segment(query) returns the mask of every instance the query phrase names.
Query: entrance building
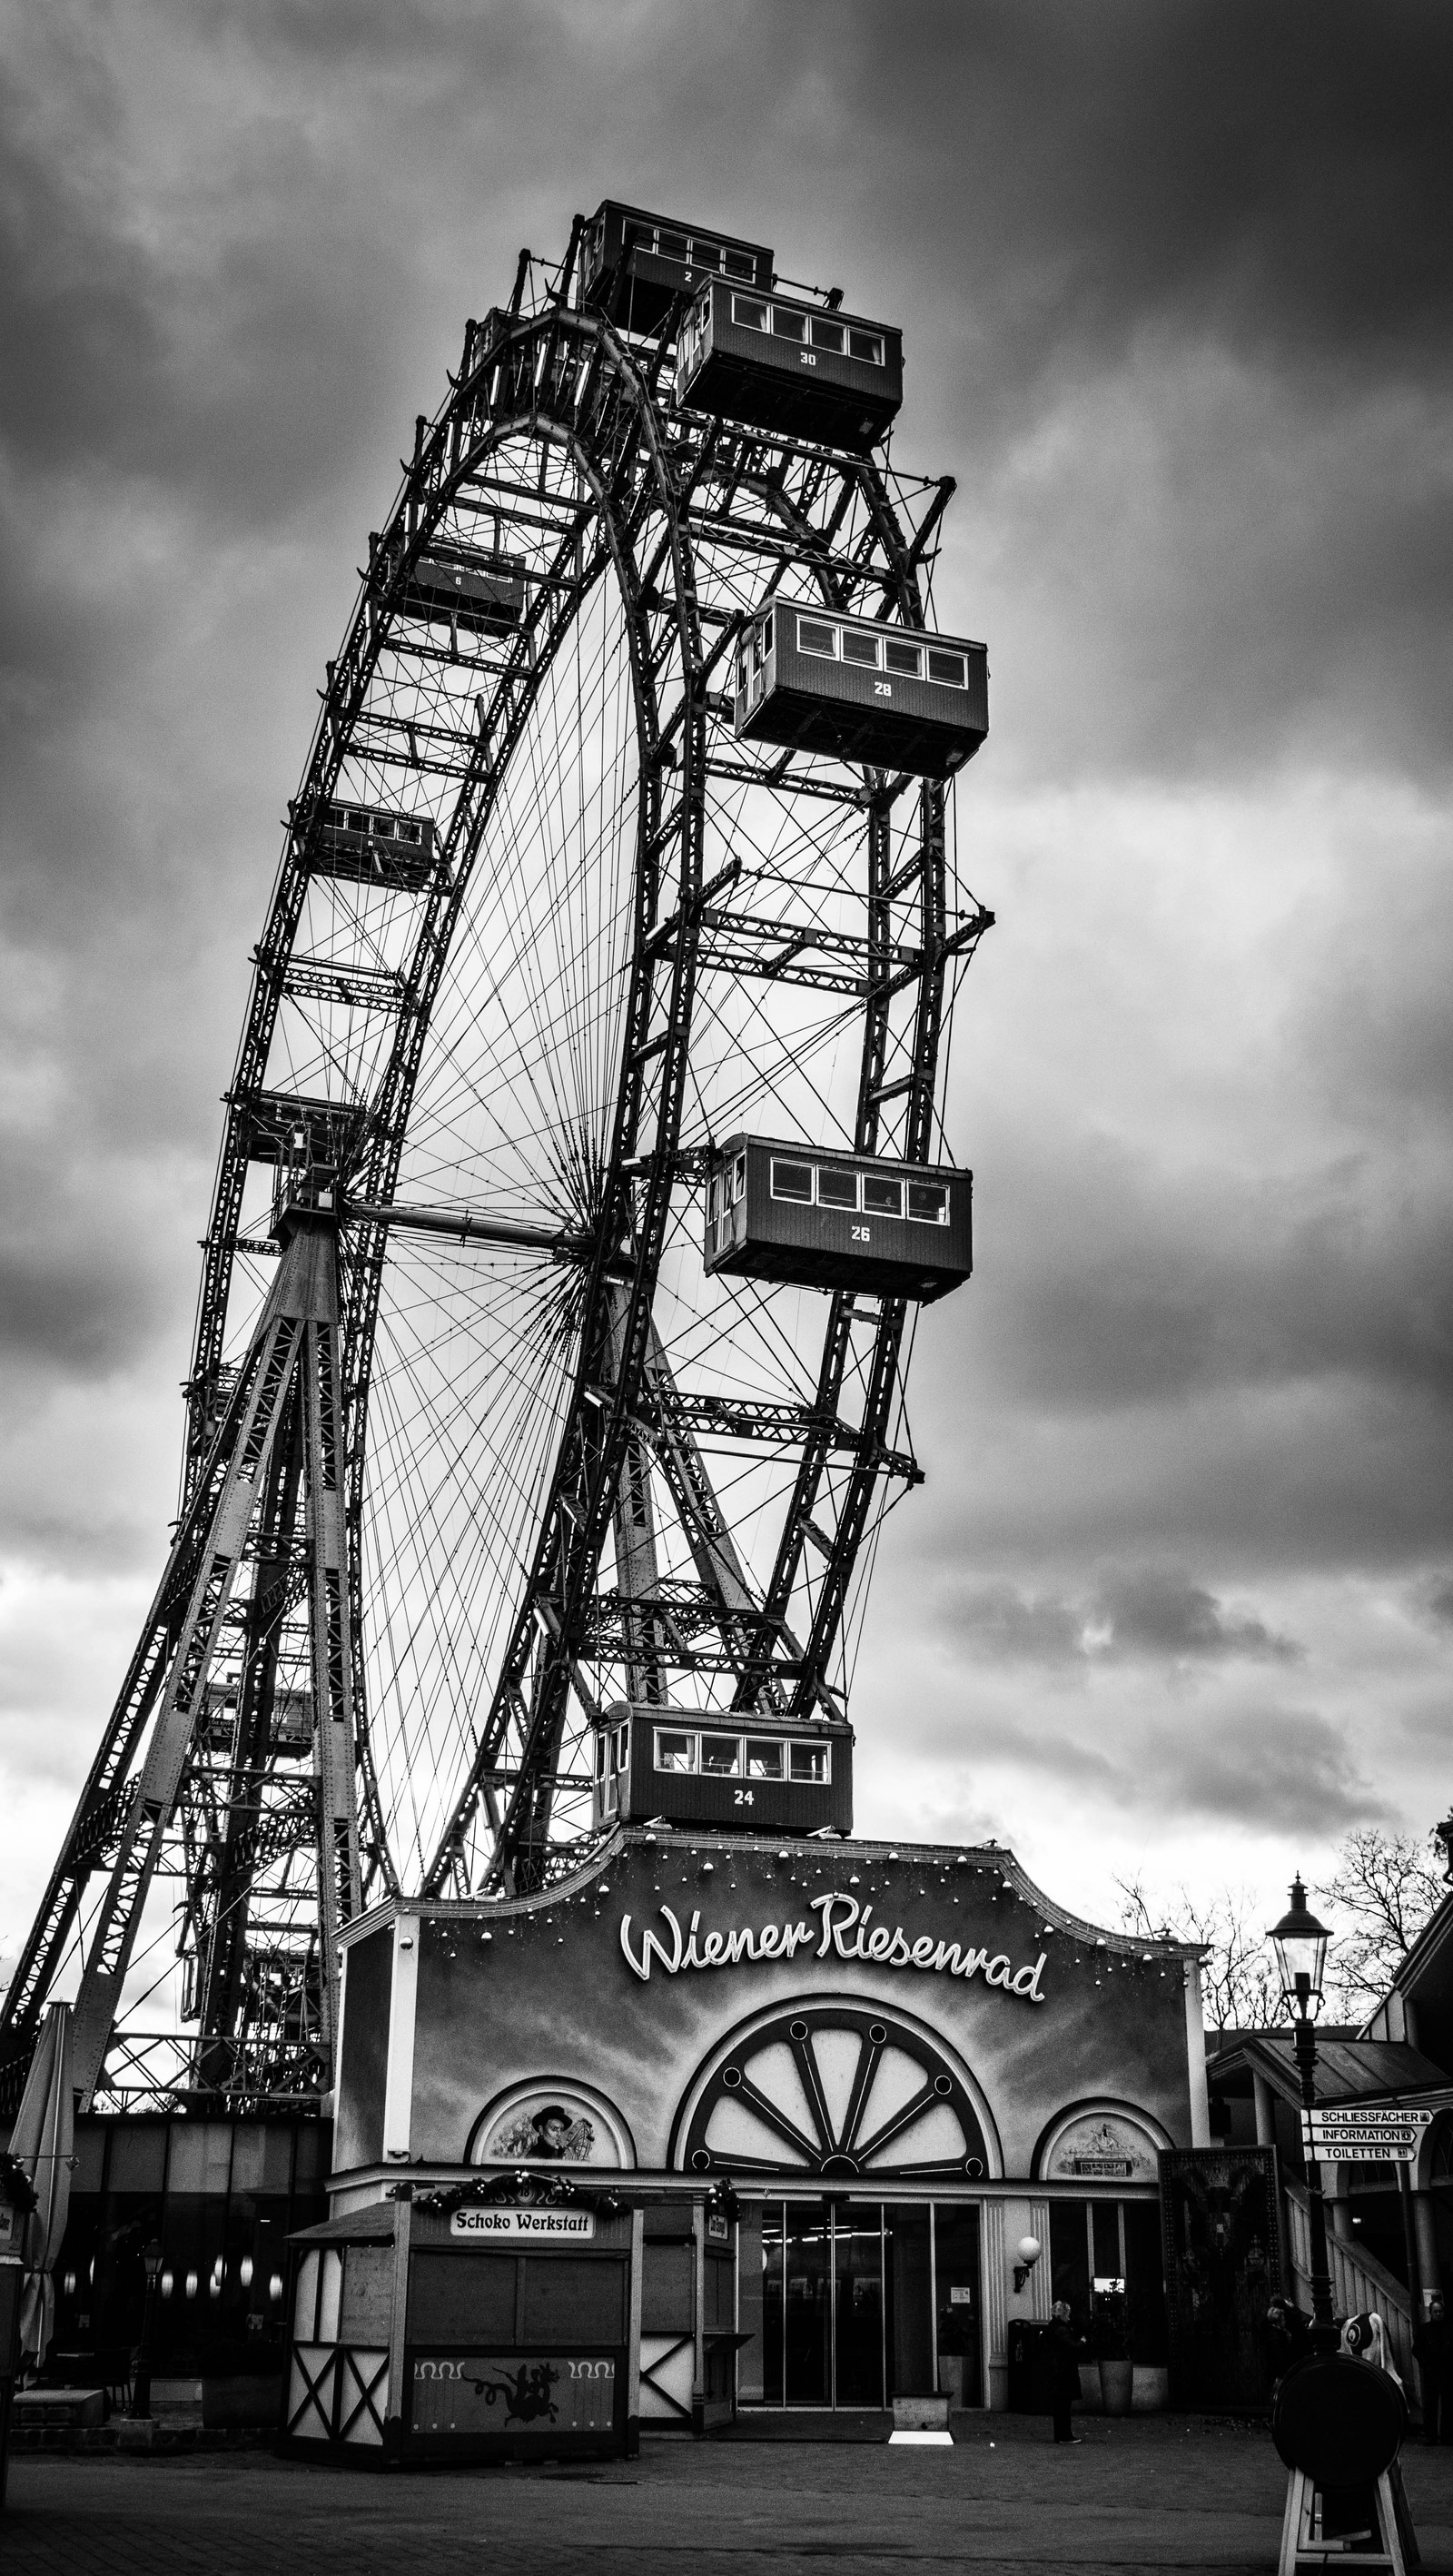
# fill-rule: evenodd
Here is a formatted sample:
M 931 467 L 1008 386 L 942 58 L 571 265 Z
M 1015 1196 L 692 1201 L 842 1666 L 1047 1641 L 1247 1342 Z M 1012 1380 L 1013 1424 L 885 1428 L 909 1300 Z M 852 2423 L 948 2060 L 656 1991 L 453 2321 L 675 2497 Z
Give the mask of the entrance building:
M 1041 2324 L 1064 2295 L 1085 2332 L 1108 2300 L 1128 2315 L 1139 2405 L 1166 2402 L 1159 2160 L 1209 2141 L 1197 1950 L 1098 1931 L 1043 1895 L 1004 1848 L 885 1844 L 838 1835 L 746 1833 L 662 1819 L 618 1822 L 579 1870 L 544 1893 L 498 1901 L 393 1901 L 346 1932 L 329 2243 L 390 2201 L 448 2237 L 457 2356 L 436 2335 L 416 2351 L 401 2311 L 354 2360 L 320 2340 L 316 2301 L 299 2389 L 368 2378 L 376 2427 L 432 2422 L 449 2375 L 499 2388 L 570 2363 L 565 2269 L 556 2269 L 553 2356 L 526 2332 L 542 2287 L 486 2313 L 483 2247 L 512 2226 L 531 2242 L 531 2205 L 592 2213 L 600 2242 L 632 2246 L 616 2422 L 703 2431 L 755 2414 L 881 2413 L 903 2399 L 1004 2407 L 1016 2324 Z

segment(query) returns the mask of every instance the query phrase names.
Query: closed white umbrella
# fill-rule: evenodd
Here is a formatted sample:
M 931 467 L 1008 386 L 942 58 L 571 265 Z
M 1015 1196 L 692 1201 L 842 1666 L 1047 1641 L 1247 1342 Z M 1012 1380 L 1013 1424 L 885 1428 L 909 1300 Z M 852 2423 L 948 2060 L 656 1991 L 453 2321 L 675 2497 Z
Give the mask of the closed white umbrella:
M 52 2273 L 67 2226 L 74 2151 L 74 2104 L 71 2080 L 71 2010 L 62 2002 L 49 2007 L 10 2140 L 10 2153 L 24 2170 L 37 2197 L 28 2225 L 27 2270 L 21 2297 L 20 2332 L 22 2360 L 38 2369 L 53 2334 L 55 2297 Z

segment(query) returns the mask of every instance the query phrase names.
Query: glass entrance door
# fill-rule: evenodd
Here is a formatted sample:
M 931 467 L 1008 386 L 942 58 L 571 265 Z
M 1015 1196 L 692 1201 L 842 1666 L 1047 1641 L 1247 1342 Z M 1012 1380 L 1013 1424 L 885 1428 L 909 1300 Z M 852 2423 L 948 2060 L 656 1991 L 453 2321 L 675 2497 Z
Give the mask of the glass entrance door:
M 884 2404 L 883 2210 L 875 2204 L 838 2204 L 833 2211 L 834 2352 L 834 2405 L 880 2409 Z
M 767 2202 L 762 2213 L 762 2399 L 769 2406 L 882 2408 L 884 2395 L 883 2228 L 879 2204 Z

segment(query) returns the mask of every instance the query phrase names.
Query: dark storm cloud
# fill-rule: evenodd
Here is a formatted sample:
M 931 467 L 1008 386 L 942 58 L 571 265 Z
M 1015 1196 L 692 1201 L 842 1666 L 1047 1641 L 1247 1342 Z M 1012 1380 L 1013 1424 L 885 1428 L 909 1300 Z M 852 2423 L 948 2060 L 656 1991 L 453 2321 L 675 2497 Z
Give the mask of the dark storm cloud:
M 1438 1203 L 1399 1207 L 1387 1232 L 1370 1220 L 1378 1178 L 1355 1164 L 1304 1176 L 1295 1186 L 1211 1166 L 1188 1175 L 1135 1162 L 1118 1144 L 1090 1139 L 1068 1173 L 1020 1166 L 1004 1213 L 1002 1267 L 986 1294 L 1004 1307 L 998 1354 L 1021 1390 L 1061 1407 L 1139 1405 L 1221 1385 L 1267 1385 L 1346 1376 L 1409 1392 L 1441 1407 L 1453 1396 L 1453 1213 Z M 1074 1239 L 1073 1269 L 1050 1270 L 1021 1258 L 1054 1228 Z M 1055 1196 L 1054 1214 L 1030 1200 L 1036 1177 Z
M 1214 1593 L 1173 1568 L 1148 1566 L 1111 1573 L 1077 1602 L 1024 1593 L 1005 1582 L 949 1592 L 938 1613 L 944 1627 L 960 1636 L 976 1654 L 1046 1666 L 1098 1665 L 1133 1659 L 1171 1665 L 1242 1660 L 1287 1663 L 1301 1660 L 1304 1649 L 1257 1617 L 1228 1611 Z
M 1155 1744 L 1143 1748 L 1144 1771 L 1136 1794 L 1143 1803 L 1257 1829 L 1336 1836 L 1361 1823 L 1382 1821 L 1395 1811 L 1351 1756 L 1341 1732 L 1315 1712 L 1268 1708 L 1217 1719 L 1216 1724 L 1165 1731 Z

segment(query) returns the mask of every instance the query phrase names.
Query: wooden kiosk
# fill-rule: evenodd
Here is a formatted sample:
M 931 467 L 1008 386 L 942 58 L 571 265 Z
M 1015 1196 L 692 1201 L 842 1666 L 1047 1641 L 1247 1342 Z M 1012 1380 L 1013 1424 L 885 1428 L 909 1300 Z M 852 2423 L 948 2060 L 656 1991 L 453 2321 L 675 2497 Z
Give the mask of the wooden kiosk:
M 475 2461 L 634 2454 L 639 2442 L 641 2210 L 624 2208 L 615 2194 L 524 2173 L 425 2187 L 402 2182 L 392 2194 L 298 2234 L 283 2443 L 296 2454 L 314 2456 L 323 2448 L 390 2461 Z

